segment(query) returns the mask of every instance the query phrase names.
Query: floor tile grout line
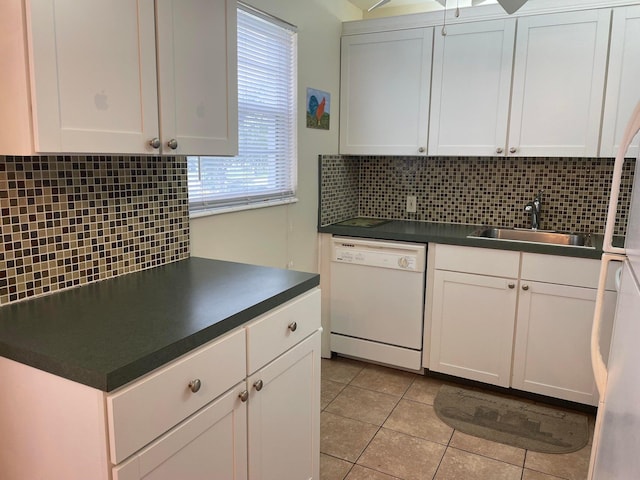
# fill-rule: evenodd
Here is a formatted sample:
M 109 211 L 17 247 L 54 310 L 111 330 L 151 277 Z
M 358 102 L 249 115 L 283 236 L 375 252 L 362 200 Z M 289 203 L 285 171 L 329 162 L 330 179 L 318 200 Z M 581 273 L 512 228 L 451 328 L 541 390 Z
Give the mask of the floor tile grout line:
M 376 431 L 369 441 L 358 456 L 353 465 L 350 469 L 348 473 L 353 469 L 353 466 L 357 465 L 359 460 L 367 449 L 371 444 L 378 434 L 383 427 L 384 423 L 386 422 L 393 412 L 397 407 L 401 400 L 402 400 L 403 396 L 399 396 L 394 406 L 381 424 Z M 387 474 L 386 472 L 382 472 L 378 470 L 369 467 L 365 467 L 362 465 L 365 468 L 369 468 L 370 470 L 377 471 L 380 473 Z M 357 375 L 353 377 L 355 379 Z M 412 381 L 410 385 L 414 383 Z M 400 478 L 399 476 L 395 478 Z
M 333 398 L 320 412 L 324 412 L 344 390 L 348 385 L 359 389 L 371 391 L 395 397 L 395 404 L 391 411 L 380 425 L 368 422 L 362 422 L 377 427 L 375 433 L 353 463 L 344 459 L 339 459 L 352 464 L 344 478 L 349 475 L 361 457 L 370 445 L 373 440 L 379 433 L 382 428 L 394 431 L 393 429 L 384 426 L 384 425 L 403 399 L 414 402 L 433 406 L 433 402 L 423 401 L 405 397 L 413 385 L 420 380 L 421 376 L 416 374 L 404 389 L 400 396 L 381 391 L 361 385 L 355 385 L 353 382 L 363 371 L 385 366 L 372 364 L 374 365 L 359 365 L 356 370 L 347 382 L 331 380 L 334 382 L 343 385 Z M 445 450 L 441 458 L 433 478 L 437 475 L 443 460 L 449 448 L 452 448 L 495 461 L 521 468 L 521 480 L 524 478 L 524 473 L 526 469 L 546 475 L 559 480 L 570 480 L 567 477 L 554 475 L 534 468 L 527 468 L 526 463 L 530 451 L 525 449 L 525 456 L 521 466 L 475 452 L 468 451 L 462 448 L 455 447 L 451 445 L 456 430 L 454 428 L 446 445 L 441 443 L 419 437 L 402 432 L 397 432 L 409 436 L 430 441 L 437 444 L 445 446 Z M 353 420 L 352 418 L 330 412 L 326 412 Z M 361 465 L 361 467 L 368 468 L 374 471 L 379 471 L 379 470 Z M 386 472 L 379 472 L 388 475 Z

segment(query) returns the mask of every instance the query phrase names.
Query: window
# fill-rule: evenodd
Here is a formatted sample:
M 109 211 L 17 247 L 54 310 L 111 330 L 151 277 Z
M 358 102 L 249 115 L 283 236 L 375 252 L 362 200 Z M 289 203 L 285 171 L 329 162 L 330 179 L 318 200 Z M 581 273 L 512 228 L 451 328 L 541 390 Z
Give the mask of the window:
M 296 177 L 296 126 L 297 66 L 296 61 L 297 43 L 295 29 L 289 25 L 246 6 L 238 5 L 238 93 L 239 155 L 234 157 L 187 156 L 189 200 L 191 216 L 203 214 L 264 206 L 295 201 Z

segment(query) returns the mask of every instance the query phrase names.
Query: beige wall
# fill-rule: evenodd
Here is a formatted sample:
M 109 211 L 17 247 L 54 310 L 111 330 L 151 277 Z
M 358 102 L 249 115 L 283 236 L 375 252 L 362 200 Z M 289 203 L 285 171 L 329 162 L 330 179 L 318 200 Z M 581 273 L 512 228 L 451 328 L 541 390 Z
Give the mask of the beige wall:
M 317 271 L 317 239 L 318 155 L 338 152 L 338 129 L 340 38 L 342 21 L 362 19 L 362 12 L 345 0 L 249 0 L 249 4 L 297 26 L 298 32 L 298 202 L 290 205 L 264 208 L 191 219 L 191 255 L 280 267 L 287 267 L 304 271 Z M 311 87 L 329 92 L 331 96 L 331 122 L 329 131 L 306 129 L 306 87 Z

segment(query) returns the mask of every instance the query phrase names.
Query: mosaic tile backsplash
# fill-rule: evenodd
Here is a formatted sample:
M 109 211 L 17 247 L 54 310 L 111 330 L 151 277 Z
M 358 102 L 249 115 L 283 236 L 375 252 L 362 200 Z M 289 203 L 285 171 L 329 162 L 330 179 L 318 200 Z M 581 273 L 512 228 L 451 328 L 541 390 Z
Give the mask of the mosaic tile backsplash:
M 0 252 L 0 305 L 180 260 L 189 257 L 189 226 L 186 157 L 105 157 L 101 156 L 37 157 L 0 157 L 0 195 L 2 248 Z
M 321 171 L 320 225 L 329 225 L 355 216 L 468 224 L 478 224 L 511 227 L 530 227 L 530 216 L 524 212 L 524 205 L 533 199 L 538 190 L 543 190 L 542 229 L 603 233 L 606 218 L 614 159 L 580 158 L 523 158 L 449 157 L 393 157 L 324 155 L 320 157 Z M 616 234 L 624 234 L 628 212 L 635 165 L 635 160 L 629 160 L 625 165 L 619 204 Z M 417 213 L 406 213 L 406 195 L 415 195 L 417 199 Z

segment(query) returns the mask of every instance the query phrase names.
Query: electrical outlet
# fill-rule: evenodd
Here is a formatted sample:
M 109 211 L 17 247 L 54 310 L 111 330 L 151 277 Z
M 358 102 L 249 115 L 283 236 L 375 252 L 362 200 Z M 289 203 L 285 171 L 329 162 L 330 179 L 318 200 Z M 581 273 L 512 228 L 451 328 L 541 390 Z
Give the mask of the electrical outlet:
M 409 213 L 416 213 L 417 209 L 417 201 L 416 196 L 412 195 L 408 195 L 406 199 L 406 211 Z

